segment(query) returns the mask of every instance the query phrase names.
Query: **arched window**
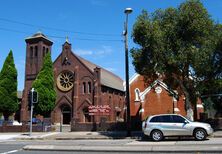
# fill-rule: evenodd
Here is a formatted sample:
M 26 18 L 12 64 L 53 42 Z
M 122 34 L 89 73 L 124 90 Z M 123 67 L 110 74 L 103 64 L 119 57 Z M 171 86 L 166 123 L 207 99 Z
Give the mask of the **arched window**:
M 34 57 L 33 56 L 33 47 L 30 47 L 30 58 Z
M 137 87 L 135 90 L 135 100 L 133 101 L 140 101 L 140 91 Z
M 110 95 L 109 97 L 109 104 L 113 103 L 112 102 L 112 99 L 111 101 L 112 97 Z
M 45 55 L 45 47 L 43 47 L 43 58 Z
M 39 56 L 38 55 L 38 48 L 39 47 L 35 46 L 35 57 Z
M 46 54 L 48 54 L 49 50 L 50 49 L 46 48 Z
M 91 122 L 91 115 L 90 117 L 88 107 L 85 107 L 83 110 L 83 122 Z
M 86 84 L 87 83 L 83 82 L 82 89 L 83 94 L 87 93 L 86 92 Z
M 91 93 L 91 82 L 88 82 L 88 93 Z

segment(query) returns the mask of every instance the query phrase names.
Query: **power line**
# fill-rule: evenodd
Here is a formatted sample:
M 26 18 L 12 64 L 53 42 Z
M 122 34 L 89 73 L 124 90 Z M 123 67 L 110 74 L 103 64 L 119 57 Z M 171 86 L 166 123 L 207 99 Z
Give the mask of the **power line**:
M 13 32 L 20 33 L 28 35 L 31 35 L 31 33 L 28 34 L 27 32 L 15 30 L 13 29 L 4 28 L 0 27 L 0 30 L 4 31 Z
M 5 21 L 6 22 L 18 24 L 30 27 L 33 27 L 43 29 L 53 30 L 55 31 L 66 32 L 78 34 L 93 36 L 120 36 L 118 37 L 122 36 L 118 34 L 105 34 L 93 33 L 83 32 L 68 30 L 62 29 L 51 27 L 44 26 L 40 25 L 37 25 L 26 23 L 21 22 L 17 21 L 4 18 L 0 18 L 1 21 Z
M 116 42 L 122 42 L 123 40 L 108 39 L 97 39 L 85 38 L 81 38 L 75 37 L 76 40 L 89 41 L 101 41 Z M 29 35 L 30 35 L 32 34 L 27 32 L 21 31 L 20 31 L 12 29 L 4 28 L 0 27 L 0 30 L 3 31 L 13 32 Z M 46 35 L 51 38 L 63 39 L 67 38 L 64 36 L 60 36 L 50 35 Z

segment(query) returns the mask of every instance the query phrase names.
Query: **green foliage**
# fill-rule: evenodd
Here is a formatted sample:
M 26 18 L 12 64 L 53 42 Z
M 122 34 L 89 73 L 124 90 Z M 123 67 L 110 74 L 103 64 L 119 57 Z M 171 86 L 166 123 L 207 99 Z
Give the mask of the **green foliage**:
M 18 110 L 17 90 L 17 71 L 15 67 L 13 55 L 12 51 L 10 51 L 3 65 L 2 69 L 0 73 L 0 112 L 2 112 L 5 117 L 6 121 L 9 116 L 10 115 Z
M 32 87 L 38 92 L 38 103 L 35 104 L 34 113 L 44 115 L 42 116 L 49 117 L 50 115 L 52 110 L 54 109 L 56 97 L 56 92 L 54 88 L 54 79 L 53 70 L 53 66 L 50 53 L 48 53 L 45 57 L 43 66 L 36 79 L 33 83 Z
M 164 75 L 165 82 L 173 88 L 178 90 L 180 94 L 184 94 L 186 98 L 186 109 L 191 108 L 191 102 L 195 104 L 199 93 L 205 86 L 199 86 L 209 75 L 211 73 L 215 71 L 215 65 L 209 65 L 209 63 L 216 63 L 211 59 L 214 57 L 216 49 L 222 46 L 221 25 L 215 23 L 210 17 L 207 11 L 199 0 L 188 0 L 180 5 L 178 8 L 168 8 L 164 10 L 156 10 L 153 14 L 149 15 L 146 11 L 142 11 L 142 13 L 137 19 L 134 25 L 132 36 L 135 43 L 139 46 L 130 50 L 133 58 L 133 64 L 135 67 L 136 72 L 148 78 L 157 78 L 160 73 L 163 77 Z M 218 69 L 221 73 L 221 60 L 217 61 Z M 221 77 L 220 79 L 220 85 L 221 83 Z

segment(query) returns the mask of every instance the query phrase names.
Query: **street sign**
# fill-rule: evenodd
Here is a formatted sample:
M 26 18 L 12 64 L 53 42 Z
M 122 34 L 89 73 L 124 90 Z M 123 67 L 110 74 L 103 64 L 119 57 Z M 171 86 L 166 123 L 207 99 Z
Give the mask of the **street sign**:
M 110 115 L 110 113 L 111 109 L 109 105 L 92 105 L 88 107 L 89 113 L 89 115 Z

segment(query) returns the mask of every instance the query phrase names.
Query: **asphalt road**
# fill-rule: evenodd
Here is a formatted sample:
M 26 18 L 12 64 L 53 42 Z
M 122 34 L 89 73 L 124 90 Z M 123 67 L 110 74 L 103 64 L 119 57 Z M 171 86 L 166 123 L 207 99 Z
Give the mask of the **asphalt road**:
M 204 146 L 205 147 L 212 147 L 216 148 L 222 146 L 222 138 L 210 138 L 209 140 L 201 141 L 195 141 L 191 139 L 186 139 L 180 140 L 178 141 L 174 139 L 166 140 L 165 141 L 156 143 L 149 140 L 135 140 L 131 139 L 113 140 L 43 140 L 19 141 L 11 140 L 1 141 L 0 144 L 0 154 L 10 154 L 8 153 L 25 154 L 56 154 L 66 153 L 68 154 L 72 153 L 81 154 L 101 154 L 105 153 L 112 154 L 132 153 L 138 154 L 138 152 L 100 152 L 82 151 L 84 152 L 78 151 L 73 152 L 61 151 L 29 151 L 21 149 L 25 146 L 30 145 L 43 145 L 74 146 L 85 146 L 83 147 L 91 146 L 95 146 L 93 147 L 100 146 L 100 147 L 107 146 L 123 146 L 127 145 L 132 147 L 143 146 L 150 146 L 150 145 L 154 146 L 163 145 L 167 147 L 165 148 L 170 148 L 170 146 L 179 146 L 177 147 L 185 146 L 189 147 L 190 146 L 195 146 L 200 148 Z M 163 154 L 160 151 L 160 153 L 156 152 L 159 154 Z M 146 153 L 152 153 L 150 152 L 143 152 Z M 189 152 L 182 152 L 185 153 L 191 153 Z M 222 153 L 222 151 L 221 151 L 217 153 Z M 175 152 L 170 152 L 173 153 Z M 211 152 L 214 153 L 216 152 Z

